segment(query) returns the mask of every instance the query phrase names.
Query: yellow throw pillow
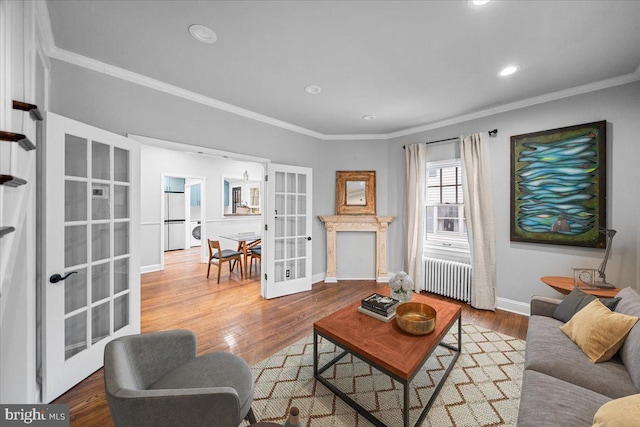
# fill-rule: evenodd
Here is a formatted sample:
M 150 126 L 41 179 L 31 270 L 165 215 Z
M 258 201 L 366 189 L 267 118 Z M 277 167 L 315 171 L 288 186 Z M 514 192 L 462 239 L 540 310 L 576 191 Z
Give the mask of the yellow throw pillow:
M 640 419 L 640 393 L 632 395 L 610 401 L 601 406 L 594 416 L 593 423 L 593 427 L 628 427 L 637 426 Z
M 630 316 L 613 312 L 596 299 L 579 311 L 564 325 L 560 328 L 573 342 L 577 344 L 593 363 L 608 361 L 619 350 L 629 332 L 638 320 L 638 317 Z

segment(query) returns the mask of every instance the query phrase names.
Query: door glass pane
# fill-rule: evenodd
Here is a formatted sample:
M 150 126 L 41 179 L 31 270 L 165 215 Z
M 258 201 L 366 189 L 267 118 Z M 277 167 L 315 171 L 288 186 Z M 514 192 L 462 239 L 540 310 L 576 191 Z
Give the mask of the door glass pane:
M 294 217 L 287 217 L 286 220 L 286 236 L 295 236 L 296 234 L 296 218 Z
M 92 279 L 91 286 L 92 291 L 91 302 L 94 303 L 105 298 L 109 297 L 110 293 L 109 291 L 110 279 L 110 262 L 91 266 L 91 275 Z
M 276 172 L 275 177 L 275 192 L 281 192 L 279 193 L 285 192 L 285 174 L 282 172 Z
M 287 258 L 295 258 L 296 256 L 296 239 L 294 238 L 287 238 L 286 241 L 285 246 L 286 244 L 286 250 Z
M 306 260 L 304 259 L 300 259 L 296 260 L 296 278 L 301 278 L 305 277 L 306 269 L 305 271 L 306 264 Z
M 275 197 L 275 215 L 283 215 L 286 213 L 285 210 L 285 198 L 284 194 L 276 194 Z
M 95 179 L 110 180 L 110 146 L 94 141 L 92 143 L 92 177 Z
M 76 270 L 77 273 L 70 276 L 62 282 L 64 284 L 65 292 L 65 315 L 80 308 L 87 306 L 87 272 L 86 268 Z
M 274 243 L 275 243 L 275 251 L 274 258 L 275 260 L 279 260 L 284 259 L 284 253 L 285 255 L 284 246 L 284 239 L 276 239 Z
M 295 260 L 287 260 L 286 263 L 285 280 L 291 280 L 296 278 L 295 265 Z
M 105 259 L 110 256 L 110 224 L 92 224 L 92 260 L 95 261 Z
M 129 186 L 114 185 L 114 216 L 116 219 L 129 218 Z
M 289 215 L 295 215 L 296 213 L 296 196 L 294 195 L 288 194 L 287 197 L 287 209 L 286 213 Z
M 65 226 L 65 267 L 68 267 L 87 263 L 87 226 L 83 225 L 76 226 Z
M 284 261 L 275 262 L 274 280 L 276 283 L 284 281 L 285 277 L 285 266 Z
M 92 204 L 92 220 L 110 219 L 110 203 L 109 184 L 100 184 L 92 183 L 92 194 L 91 198 Z
M 87 348 L 86 338 L 87 334 L 87 311 L 83 311 L 69 318 L 65 319 L 65 360 L 82 351 Z
M 294 173 L 287 173 L 287 177 L 286 192 L 290 193 L 294 193 L 298 190 L 296 190 L 297 185 L 296 174 Z
M 121 292 L 129 288 L 129 261 L 128 257 L 123 259 L 115 260 L 114 263 L 114 294 Z
M 299 195 L 297 198 L 298 204 L 297 209 L 297 213 L 300 214 L 306 214 L 306 196 L 304 195 Z
M 123 222 L 119 223 L 114 223 L 114 256 L 124 255 L 129 253 L 129 222 Z
M 118 147 L 114 147 L 114 180 L 122 182 L 129 182 L 129 151 Z
M 64 197 L 65 203 L 65 221 L 85 221 L 87 218 L 87 182 L 82 182 L 65 180 L 65 193 Z
M 119 297 L 114 300 L 114 326 L 113 330 L 116 332 L 123 327 L 129 325 L 129 295 L 128 293 Z
M 302 216 L 298 216 L 297 219 L 298 226 L 297 229 L 298 236 L 302 236 L 306 234 L 306 217 Z
M 307 193 L 306 188 L 306 175 L 304 174 L 298 174 L 298 185 L 297 192 L 301 194 L 305 194 Z
M 109 305 L 110 303 L 108 301 L 95 307 L 91 310 L 92 324 L 92 334 L 91 343 L 94 344 L 104 338 L 109 337 L 110 324 Z
M 276 238 L 280 237 L 284 237 L 284 233 L 285 229 L 284 225 L 285 221 L 285 217 L 281 216 L 275 218 L 275 233 L 274 235 Z
M 306 245 L 307 239 L 303 237 L 304 238 L 298 238 L 297 245 L 297 257 L 306 257 Z
M 82 138 L 67 134 L 65 136 L 65 175 L 70 176 L 87 177 L 87 140 Z

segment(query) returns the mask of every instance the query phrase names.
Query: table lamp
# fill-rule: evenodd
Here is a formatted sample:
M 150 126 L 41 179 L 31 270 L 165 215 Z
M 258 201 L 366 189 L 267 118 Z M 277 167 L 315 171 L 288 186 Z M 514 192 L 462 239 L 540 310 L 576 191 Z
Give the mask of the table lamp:
M 599 230 L 600 233 L 605 234 L 606 238 L 606 243 L 605 241 L 606 248 L 604 258 L 598 269 L 599 278 L 603 279 L 595 284 L 599 287 L 608 288 L 612 288 L 615 286 L 606 281 L 606 276 L 605 271 L 607 263 L 611 250 L 612 240 L 617 231 L 612 229 L 608 229 L 600 227 Z

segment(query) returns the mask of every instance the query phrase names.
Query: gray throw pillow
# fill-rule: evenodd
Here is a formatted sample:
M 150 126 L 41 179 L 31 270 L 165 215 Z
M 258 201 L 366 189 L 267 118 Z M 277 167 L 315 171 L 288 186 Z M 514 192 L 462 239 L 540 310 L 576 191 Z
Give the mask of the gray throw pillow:
M 566 323 L 572 318 L 574 314 L 578 312 L 597 297 L 586 293 L 577 288 L 574 288 L 569 295 L 567 295 L 554 311 L 552 317 Z M 600 301 L 608 308 L 613 311 L 616 307 L 621 298 L 617 297 L 615 298 L 601 298 Z

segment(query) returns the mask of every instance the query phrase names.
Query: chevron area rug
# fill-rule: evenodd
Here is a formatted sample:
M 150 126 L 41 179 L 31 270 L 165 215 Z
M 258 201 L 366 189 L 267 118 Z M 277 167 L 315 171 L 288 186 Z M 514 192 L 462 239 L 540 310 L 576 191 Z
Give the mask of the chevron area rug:
M 524 341 L 470 324 L 463 324 L 463 350 L 422 425 L 438 427 L 455 426 L 515 426 L 517 419 L 524 359 Z M 255 394 L 253 408 L 258 420 L 284 424 L 288 408 L 297 406 L 307 427 L 350 427 L 371 426 L 371 423 L 313 378 L 313 335 L 310 335 L 252 367 L 255 380 Z M 403 386 L 355 357 L 347 355 L 322 375 L 390 427 L 402 426 L 402 406 Z M 411 383 L 410 413 L 411 425 L 415 424 L 434 387 L 452 359 L 452 351 L 439 346 Z M 321 366 L 342 351 L 324 339 L 319 345 Z M 454 343 L 457 339 L 457 327 L 446 337 L 444 341 Z

